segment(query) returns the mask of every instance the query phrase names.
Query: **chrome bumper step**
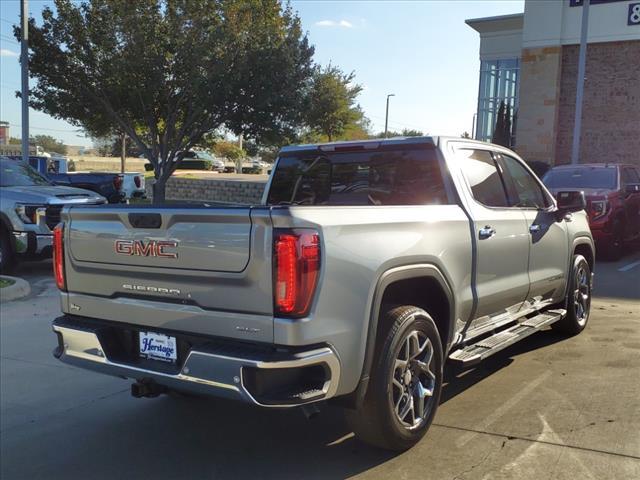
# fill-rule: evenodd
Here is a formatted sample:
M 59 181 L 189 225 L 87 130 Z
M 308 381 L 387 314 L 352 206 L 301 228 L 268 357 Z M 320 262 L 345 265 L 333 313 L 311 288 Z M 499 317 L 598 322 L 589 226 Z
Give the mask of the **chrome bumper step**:
M 466 367 L 471 366 L 504 349 L 561 319 L 566 315 L 566 310 L 562 309 L 555 309 L 546 311 L 535 316 L 524 320 L 509 328 L 500 332 L 459 349 L 451 353 L 449 360 L 452 364 Z

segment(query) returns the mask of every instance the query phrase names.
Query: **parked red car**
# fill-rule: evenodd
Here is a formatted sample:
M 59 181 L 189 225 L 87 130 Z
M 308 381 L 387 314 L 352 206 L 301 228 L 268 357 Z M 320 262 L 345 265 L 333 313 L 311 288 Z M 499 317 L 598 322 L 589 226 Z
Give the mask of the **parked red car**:
M 620 164 L 582 164 L 557 166 L 547 172 L 543 178 L 543 182 L 554 194 L 558 191 L 579 190 L 584 192 L 587 202 L 587 210 L 591 231 L 598 247 L 610 257 L 618 258 L 623 252 L 624 243 L 640 239 L 640 169 L 632 165 Z

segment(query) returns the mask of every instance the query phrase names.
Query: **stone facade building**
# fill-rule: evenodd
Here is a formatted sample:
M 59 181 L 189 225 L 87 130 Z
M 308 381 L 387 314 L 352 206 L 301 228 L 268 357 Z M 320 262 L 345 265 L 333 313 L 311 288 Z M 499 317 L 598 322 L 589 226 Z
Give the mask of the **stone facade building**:
M 481 41 L 480 50 L 481 68 L 475 138 L 490 141 L 496 121 L 496 114 L 501 103 L 509 104 L 513 117 L 512 147 L 528 161 L 544 161 L 552 165 L 570 162 L 573 137 L 579 45 L 582 13 L 582 0 L 552 0 L 548 1 L 526 0 L 523 14 L 467 20 L 467 24 L 479 32 Z M 611 162 L 640 164 L 640 0 L 591 0 L 589 12 L 588 42 L 580 146 L 580 163 Z

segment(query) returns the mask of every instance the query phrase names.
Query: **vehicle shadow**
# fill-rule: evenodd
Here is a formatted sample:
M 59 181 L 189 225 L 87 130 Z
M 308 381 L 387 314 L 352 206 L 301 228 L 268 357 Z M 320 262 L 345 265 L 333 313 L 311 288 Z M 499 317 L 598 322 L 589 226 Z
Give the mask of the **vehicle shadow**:
M 474 385 L 478 383 L 502 369 L 507 367 L 513 363 L 513 358 L 531 351 L 538 350 L 566 340 L 567 337 L 552 330 L 548 329 L 534 334 L 527 338 L 486 359 L 476 366 L 468 368 L 463 368 L 449 367 L 445 372 L 441 397 L 441 404 L 445 403 Z
M 318 417 L 308 421 L 298 410 L 264 410 L 226 401 L 200 398 L 166 396 L 158 399 L 128 400 L 135 408 L 125 408 L 122 415 L 113 415 L 107 410 L 96 429 L 101 444 L 110 445 L 110 453 L 100 460 L 107 469 L 110 462 L 126 456 L 128 474 L 133 478 L 144 478 L 148 458 L 154 458 L 155 469 L 167 473 L 166 477 L 215 478 L 296 478 L 342 479 L 370 470 L 405 454 L 385 451 L 367 446 L 355 438 L 346 424 L 341 409 L 324 404 Z M 473 369 L 447 375 L 441 401 L 446 403 L 479 382 L 511 364 L 513 357 L 560 342 L 563 337 L 546 331 L 511 347 Z M 428 436 L 425 441 L 429 445 L 436 440 Z M 405 455 L 415 455 L 417 451 L 413 450 Z

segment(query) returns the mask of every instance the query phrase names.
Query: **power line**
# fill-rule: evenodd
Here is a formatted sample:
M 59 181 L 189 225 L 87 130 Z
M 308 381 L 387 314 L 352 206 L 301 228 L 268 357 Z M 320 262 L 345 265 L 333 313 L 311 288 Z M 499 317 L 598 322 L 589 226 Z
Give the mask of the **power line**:
M 63 133 L 79 133 L 84 131 L 80 128 L 76 130 L 51 129 L 53 128 L 38 127 L 30 125 L 30 129 L 49 131 Z M 11 122 L 10 126 L 21 128 L 21 124 L 12 124 Z

